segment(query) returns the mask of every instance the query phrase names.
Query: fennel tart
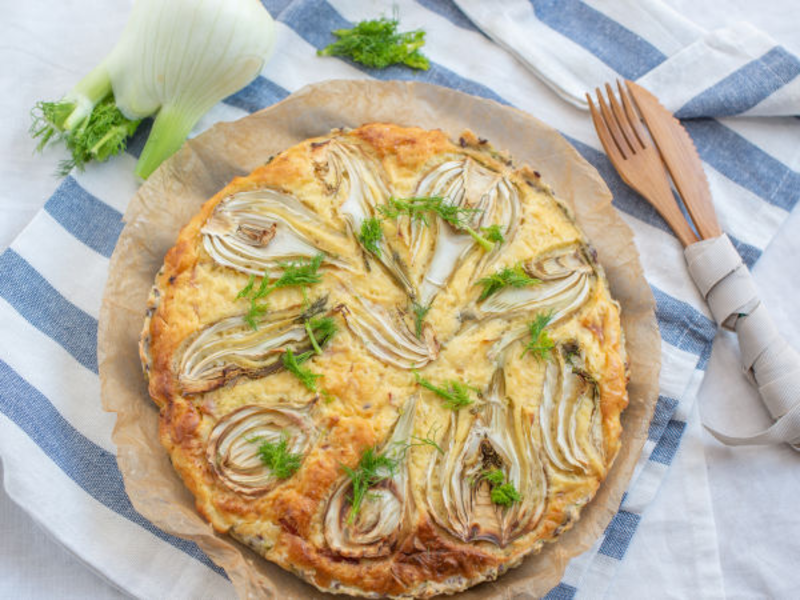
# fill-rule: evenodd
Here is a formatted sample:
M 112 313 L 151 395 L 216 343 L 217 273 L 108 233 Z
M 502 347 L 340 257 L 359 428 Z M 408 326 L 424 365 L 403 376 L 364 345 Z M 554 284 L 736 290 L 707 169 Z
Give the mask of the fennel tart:
M 354 130 L 338 130 L 290 148 L 218 192 L 182 230 L 155 279 L 139 348 L 151 396 L 160 409 L 160 438 L 201 513 L 214 527 L 324 591 L 374 597 L 425 597 L 458 591 L 497 577 L 571 527 L 604 480 L 620 447 L 620 415 L 628 403 L 625 349 L 618 310 L 597 257 L 567 209 L 529 166 L 520 166 L 468 131 L 454 143 L 442 132 L 371 123 Z

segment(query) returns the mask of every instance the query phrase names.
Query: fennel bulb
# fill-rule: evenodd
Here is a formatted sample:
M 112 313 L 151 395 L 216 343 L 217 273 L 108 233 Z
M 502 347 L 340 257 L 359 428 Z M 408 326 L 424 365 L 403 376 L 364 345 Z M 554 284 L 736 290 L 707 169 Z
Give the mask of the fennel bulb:
M 167 158 L 177 151 L 199 118 L 219 101 L 242 88 L 257 76 L 271 52 L 274 42 L 274 22 L 259 0 L 137 0 L 120 38 L 109 55 L 58 102 L 40 102 L 36 108 L 32 135 L 40 139 L 40 151 L 49 141 L 63 140 L 73 157 L 61 165 L 64 175 L 74 167 L 81 169 L 90 160 L 102 161 L 122 151 L 142 118 L 157 115 L 136 168 L 136 174 L 145 179 Z

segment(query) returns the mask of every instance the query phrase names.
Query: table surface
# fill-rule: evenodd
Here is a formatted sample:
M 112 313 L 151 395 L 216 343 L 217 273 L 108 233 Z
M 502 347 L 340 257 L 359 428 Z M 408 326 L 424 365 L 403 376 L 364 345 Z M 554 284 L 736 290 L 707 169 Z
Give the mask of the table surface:
M 678 455 L 653 504 L 648 509 L 609 594 L 613 597 L 689 597 L 699 576 L 718 579 L 720 584 L 706 587 L 708 595 L 736 597 L 795 597 L 800 581 L 796 560 L 800 552 L 800 514 L 796 510 L 796 498 L 800 497 L 800 455 L 785 447 L 724 448 L 702 429 L 701 418 L 725 431 L 748 432 L 769 425 L 768 415 L 738 367 L 738 348 L 733 335 L 722 333 L 717 338 L 695 410 Z M 49 98 L 70 87 L 116 37 L 125 21 L 126 7 L 99 0 L 24 3 L 0 0 L 1 14 L 13 16 L 0 23 L 0 37 L 7 39 L 5 28 L 26 26 L 30 44 L 25 48 L 0 44 L 0 133 L 0 251 L 6 248 L 37 212 L 60 182 L 52 176 L 59 156 L 54 153 L 33 157 L 28 154 L 33 144 L 27 139 L 28 109 L 38 99 Z M 0 598 L 113 598 L 126 596 L 58 544 L 0 489 Z M 800 320 L 792 317 L 800 282 L 800 206 L 798 206 L 752 271 L 767 306 L 789 342 L 800 349 Z M 775 0 L 756 4 L 748 0 L 667 0 L 683 14 L 709 30 L 745 20 L 766 31 L 800 57 L 800 25 L 790 0 Z M 26 71 L 40 70 L 43 63 L 52 65 L 52 79 L 26 77 Z M 53 39 L 52 31 L 60 31 L 62 39 Z

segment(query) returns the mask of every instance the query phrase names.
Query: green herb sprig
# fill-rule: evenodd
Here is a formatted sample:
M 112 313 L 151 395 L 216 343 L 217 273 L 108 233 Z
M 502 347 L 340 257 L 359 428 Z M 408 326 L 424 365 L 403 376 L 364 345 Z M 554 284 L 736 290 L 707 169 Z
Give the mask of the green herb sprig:
M 36 150 L 40 151 L 51 141 L 63 140 L 72 157 L 59 163 L 58 175 L 65 176 L 74 168 L 82 171 L 86 164 L 94 160 L 101 162 L 121 152 L 126 148 L 128 140 L 135 132 L 141 121 L 127 119 L 116 106 L 113 94 L 109 94 L 95 106 L 91 114 L 78 125 L 70 129 L 65 129 L 65 123 L 77 106 L 73 103 L 65 101 L 57 102 L 39 102 L 32 111 L 33 121 L 30 131 L 32 137 L 40 139 Z
M 331 32 L 339 39 L 316 53 L 320 56 L 344 56 L 369 67 L 381 69 L 396 64 L 401 64 L 415 69 L 426 70 L 431 66 L 428 59 L 419 50 L 425 43 L 425 33 L 422 29 L 403 33 L 397 31 L 399 23 L 397 19 L 384 18 L 361 21 L 350 29 L 339 29 Z
M 552 319 L 553 311 L 546 313 L 541 313 L 537 314 L 533 321 L 528 324 L 530 339 L 521 356 L 523 358 L 529 351 L 538 360 L 544 360 L 548 357 L 555 345 L 546 328 Z
M 511 482 L 505 482 L 505 475 L 500 469 L 484 470 L 481 475 L 490 484 L 491 488 L 490 496 L 493 503 L 498 505 L 509 506 L 513 503 L 520 500 L 521 496 L 514 486 Z
M 455 380 L 451 380 L 446 383 L 446 387 L 437 386 L 432 383 L 421 376 L 418 372 L 414 371 L 415 378 L 418 384 L 431 391 L 444 400 L 443 407 L 453 410 L 458 410 L 466 406 L 471 405 L 474 401 L 470 396 L 470 392 L 478 393 L 477 389 L 462 382 Z
M 332 317 L 317 317 L 306 320 L 304 325 L 310 341 L 315 353 L 318 355 L 322 354 L 322 348 L 338 332 L 338 327 L 335 321 Z
M 364 451 L 356 467 L 352 468 L 342 465 L 342 469 L 349 478 L 352 486 L 352 496 L 350 500 L 351 505 L 347 522 L 352 525 L 370 488 L 394 475 L 399 463 L 399 459 L 389 456 L 385 453 L 379 453 L 374 446 Z
M 302 458 L 302 454 L 295 454 L 289 451 L 288 444 L 289 440 L 287 434 L 282 434 L 280 441 L 278 443 L 266 441 L 261 441 L 259 437 L 251 441 L 260 441 L 257 453 L 262 463 L 269 468 L 272 474 L 279 479 L 286 479 L 292 476 L 299 468 L 301 464 Z
M 381 255 L 381 247 L 378 245 L 383 238 L 383 234 L 380 219 L 372 217 L 362 221 L 361 231 L 358 238 L 364 248 L 380 258 Z
M 430 304 L 426 306 L 414 301 L 412 304 L 412 310 L 414 314 L 415 333 L 417 338 L 421 338 L 424 320 L 431 308 Z
M 315 373 L 308 368 L 302 366 L 314 353 L 313 349 L 296 356 L 290 347 L 282 354 L 282 362 L 285 369 L 289 372 L 296 376 L 299 381 L 310 391 L 317 391 L 317 386 L 316 381 L 323 375 Z
M 482 285 L 483 289 L 478 300 L 482 301 L 497 292 L 506 287 L 520 288 L 541 283 L 540 280 L 530 277 L 524 270 L 520 263 L 511 267 L 506 267 L 486 277 L 479 280 L 475 285 Z
M 322 278 L 319 269 L 325 257 L 325 253 L 319 253 L 308 261 L 301 260 L 294 262 L 283 262 L 278 264 L 283 270 L 280 277 L 271 284 L 266 272 L 257 290 L 255 288 L 255 276 L 251 275 L 247 283 L 237 294 L 236 299 L 249 298 L 250 302 L 250 309 L 243 318 L 253 330 L 258 330 L 258 318 L 267 312 L 267 303 L 259 303 L 258 300 L 264 298 L 277 289 L 286 287 L 311 285 L 321 282 Z
M 486 239 L 491 242 L 501 244 L 505 242 L 504 236 L 501 230 L 501 226 L 498 224 L 493 224 L 493 225 L 481 228 L 481 232 Z
M 481 211 L 481 209 L 462 207 L 445 203 L 445 198 L 438 196 L 431 197 L 414 197 L 403 199 L 390 197 L 386 204 L 377 207 L 378 211 L 386 218 L 394 220 L 401 216 L 408 216 L 411 220 L 421 222 L 424 226 L 429 226 L 428 214 L 432 213 L 437 215 L 456 229 L 465 231 L 488 253 L 494 248 L 494 243 L 477 232 L 467 224 L 467 216 Z

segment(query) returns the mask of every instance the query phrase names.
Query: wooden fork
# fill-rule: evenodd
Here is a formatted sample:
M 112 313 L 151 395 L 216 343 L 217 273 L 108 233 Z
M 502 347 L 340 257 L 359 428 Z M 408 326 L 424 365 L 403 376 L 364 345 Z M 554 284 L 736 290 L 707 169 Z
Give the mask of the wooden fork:
M 661 156 L 658 150 L 653 144 L 641 123 L 626 90 L 617 82 L 622 105 L 616 99 L 612 88 L 608 83 L 604 84 L 609 99 L 607 104 L 600 89 L 596 87 L 596 96 L 600 110 L 598 111 L 588 93 L 586 95 L 594 124 L 601 142 L 609 158 L 624 181 L 645 198 L 662 216 L 684 246 L 697 242 L 698 238 L 686 220 L 673 194 Z

